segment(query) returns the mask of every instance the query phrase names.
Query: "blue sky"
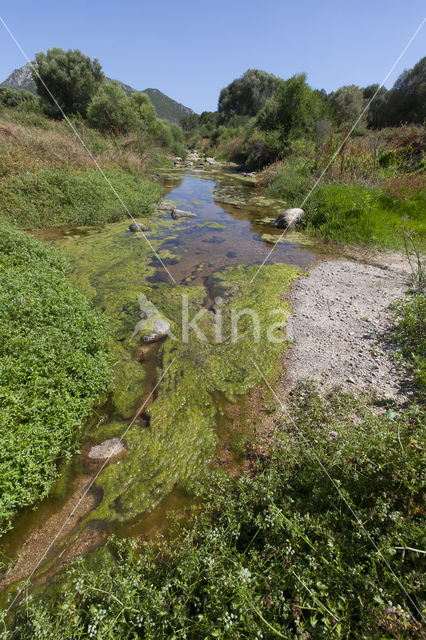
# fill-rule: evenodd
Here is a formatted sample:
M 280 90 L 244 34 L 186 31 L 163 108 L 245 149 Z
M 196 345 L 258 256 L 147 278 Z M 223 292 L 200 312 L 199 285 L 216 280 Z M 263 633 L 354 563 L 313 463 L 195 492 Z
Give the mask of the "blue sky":
M 199 112 L 216 108 L 220 89 L 249 68 L 260 68 L 285 78 L 304 70 L 312 87 L 333 90 L 344 84 L 357 84 L 362 86 L 381 81 L 405 46 L 424 16 L 424 3 L 417 0 L 399 3 L 379 0 L 349 2 L 332 0 L 325 2 L 310 0 L 215 0 L 206 3 L 201 0 L 124 1 L 74 0 L 70 2 L 23 0 L 2 5 L 0 14 L 30 58 L 38 51 L 57 46 L 64 48 L 78 48 L 88 55 L 99 58 L 106 74 L 140 89 L 154 87 Z M 13 69 L 26 62 L 0 23 L 0 80 L 5 79 Z M 422 30 L 386 84 L 390 87 L 403 69 L 411 67 L 426 53 L 426 25 Z

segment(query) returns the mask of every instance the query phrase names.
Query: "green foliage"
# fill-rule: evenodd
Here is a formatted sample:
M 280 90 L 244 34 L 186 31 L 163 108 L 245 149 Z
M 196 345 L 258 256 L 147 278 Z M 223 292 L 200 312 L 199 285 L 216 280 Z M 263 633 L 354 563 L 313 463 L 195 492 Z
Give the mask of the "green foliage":
M 114 638 L 179 639 L 220 638 L 224 640 L 290 638 L 345 639 L 421 638 L 420 591 L 423 582 L 422 471 L 422 414 L 414 407 L 406 412 L 379 415 L 349 396 L 333 393 L 321 400 L 309 386 L 302 386 L 293 397 L 290 410 L 294 421 L 283 419 L 276 448 L 269 460 L 260 465 L 257 475 L 237 480 L 213 474 L 208 487 L 199 491 L 203 509 L 189 530 L 181 529 L 174 541 L 161 540 L 139 547 L 135 541 L 114 540 L 87 560 L 76 563 L 56 586 L 21 605 L 14 627 L 5 637 L 36 638 Z
M 96 94 L 92 99 L 87 110 L 87 120 L 89 125 L 103 132 L 108 132 L 118 134 L 124 134 L 131 130 L 140 128 L 142 117 L 138 100 L 138 96 L 134 99 L 128 97 L 126 93 L 122 90 L 117 82 L 110 82 L 108 83 L 103 83 Z
M 406 229 L 417 238 L 421 248 L 424 242 L 426 227 L 424 212 L 424 198 L 421 192 L 407 200 L 385 196 L 380 189 L 367 188 L 363 186 L 334 183 L 317 188 L 306 203 L 306 214 L 302 221 L 308 231 L 325 239 L 341 243 L 357 243 L 402 249 L 404 245 L 403 230 L 403 217 L 407 214 Z
M 391 125 L 398 125 L 407 122 L 412 122 L 420 124 L 424 124 L 426 117 L 426 55 L 411 69 L 405 71 L 399 76 L 392 89 L 388 94 L 388 105 L 383 116 L 384 123 L 388 126 Z
M 221 91 L 218 104 L 218 110 L 224 120 L 227 121 L 234 115 L 255 116 L 277 89 L 280 83 L 280 79 L 275 76 L 264 71 L 253 69 L 249 69 L 239 78 L 235 80 Z
M 131 94 L 130 99 L 137 104 L 141 120 L 147 129 L 155 122 L 156 118 L 156 111 L 154 106 L 153 106 L 149 97 L 146 93 L 136 91 Z
M 4 107 L 15 108 L 21 111 L 39 113 L 41 112 L 39 100 L 34 94 L 29 91 L 23 90 L 19 90 L 8 87 L 0 87 L 0 105 Z
M 47 51 L 47 55 L 40 51 L 36 56 L 35 66 L 37 73 L 33 72 L 33 78 L 44 109 L 47 115 L 57 118 L 62 118 L 61 113 L 51 96 L 53 95 L 56 101 L 66 115 L 77 113 L 85 116 L 90 101 L 105 78 L 98 59 L 92 60 L 76 49 L 65 51 L 59 48 L 54 48 Z
M 287 201 L 290 206 L 299 206 L 310 189 L 313 183 L 310 163 L 308 159 L 298 156 L 290 156 L 280 164 L 271 181 L 265 190 L 268 196 L 279 199 L 283 199 Z
M 36 173 L 22 173 L 5 178 L 2 182 L 2 199 L 0 205 L 0 216 L 12 222 L 20 228 L 29 229 L 66 225 L 88 225 L 116 221 L 126 218 L 128 214 L 113 189 L 118 193 L 129 211 L 135 216 L 145 215 L 153 210 L 153 206 L 161 197 L 161 189 L 157 184 L 144 180 L 122 169 L 103 169 L 110 185 L 97 169 L 76 170 L 72 171 L 62 167 L 42 170 Z
M 291 136 L 295 138 L 301 135 L 313 135 L 316 120 L 325 113 L 322 101 L 317 92 L 313 91 L 306 82 L 306 74 L 298 74 L 285 81 L 281 82 L 274 96 L 265 106 L 258 116 L 257 121 L 259 128 L 263 130 L 279 130 L 283 142 Z
M 395 322 L 392 333 L 394 338 L 401 346 L 402 354 L 411 367 L 413 372 L 414 377 L 419 387 L 421 395 L 426 398 L 426 295 L 423 293 L 416 293 L 394 305 L 395 318 Z
M 338 125 L 345 124 L 353 125 L 361 114 L 364 108 L 364 94 L 362 90 L 355 85 L 341 86 L 337 91 L 333 92 L 329 97 Z
M 66 278 L 67 262 L 58 253 L 29 236 L 14 230 L 3 223 L 0 239 L 0 402 L 2 409 L 0 415 L 0 533 L 10 526 L 11 519 L 18 509 L 32 504 L 46 495 L 58 472 L 58 462 L 75 450 L 77 433 L 82 422 L 88 415 L 100 392 L 105 389 L 110 371 L 105 349 L 107 334 L 105 322 L 98 313 L 92 310 L 83 296 L 71 287 Z

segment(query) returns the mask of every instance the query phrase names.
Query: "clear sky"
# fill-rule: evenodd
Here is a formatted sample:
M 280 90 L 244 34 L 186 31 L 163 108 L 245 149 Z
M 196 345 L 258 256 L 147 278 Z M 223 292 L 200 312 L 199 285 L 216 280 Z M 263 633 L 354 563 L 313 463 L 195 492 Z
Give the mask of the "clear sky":
M 302 71 L 306 72 L 312 87 L 331 91 L 345 84 L 368 85 L 382 80 L 424 17 L 424 2 L 413 0 L 398 2 L 390 0 L 360 0 L 356 2 L 308 0 L 214 0 L 207 2 L 200 0 L 124 0 L 120 1 L 74 0 L 70 2 L 22 0 L 2 3 L 0 14 L 30 58 L 38 51 L 57 46 L 65 49 L 78 48 L 92 57 L 98 57 L 106 74 L 139 89 L 154 87 L 198 112 L 216 109 L 220 89 L 249 68 L 260 68 L 285 78 Z M 26 61 L 0 23 L 0 82 L 15 68 L 22 66 Z M 411 67 L 426 53 L 426 25 L 422 30 L 386 84 L 390 87 L 403 69 Z

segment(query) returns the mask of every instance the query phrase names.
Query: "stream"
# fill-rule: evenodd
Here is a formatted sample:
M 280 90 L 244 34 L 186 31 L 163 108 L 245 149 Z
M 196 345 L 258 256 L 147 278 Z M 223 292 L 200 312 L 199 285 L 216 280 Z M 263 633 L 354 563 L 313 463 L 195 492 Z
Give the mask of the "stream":
M 315 260 L 315 251 L 303 234 L 292 234 L 277 246 L 253 287 L 248 287 L 254 266 L 261 264 L 281 232 L 267 224 L 286 204 L 260 196 L 251 180 L 225 169 L 165 169 L 159 178 L 167 191 L 166 200 L 198 216 L 174 221 L 166 211 L 158 211 L 148 219 L 142 218 L 148 229 L 146 236 L 164 263 L 160 263 L 142 235 L 128 232 L 129 219 L 101 227 L 50 229 L 36 234 L 63 249 L 71 262 L 70 280 L 109 317 L 112 327 L 112 348 L 115 370 L 114 390 L 94 411 L 81 432 L 81 449 L 69 463 L 63 463 L 61 476 L 46 499 L 34 509 L 22 512 L 1 542 L 1 553 L 12 562 L 11 571 L 0 573 L 3 605 L 10 601 L 22 581 L 30 576 L 34 585 L 50 579 L 81 554 L 86 554 L 105 542 L 110 534 L 148 538 L 167 529 L 167 511 L 181 511 L 194 501 L 194 486 L 215 466 L 236 474 L 243 461 L 235 442 L 249 431 L 253 416 L 247 416 L 244 398 L 260 381 L 249 361 L 253 356 L 266 370 L 283 348 L 255 345 L 246 337 L 238 345 L 213 343 L 214 301 L 223 299 L 224 309 L 241 308 L 249 297 L 255 307 L 264 295 L 263 314 L 277 306 L 288 316 L 288 305 L 281 299 L 291 279 Z M 183 294 L 187 297 L 191 315 L 205 308 L 206 312 L 200 324 L 208 339 L 206 345 L 191 338 L 187 344 L 170 339 L 150 345 L 129 340 L 141 309 L 141 295 L 150 300 L 171 323 L 173 332 L 179 336 Z M 92 445 L 123 434 L 127 449 L 124 456 L 105 465 L 86 456 Z

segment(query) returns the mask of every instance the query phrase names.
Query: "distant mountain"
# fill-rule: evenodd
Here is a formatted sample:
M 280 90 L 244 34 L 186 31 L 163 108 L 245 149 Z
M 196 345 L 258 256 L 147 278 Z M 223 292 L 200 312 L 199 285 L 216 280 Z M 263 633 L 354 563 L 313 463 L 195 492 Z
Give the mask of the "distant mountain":
M 31 66 L 29 62 L 23 66 L 19 68 L 14 70 L 6 80 L 2 82 L 0 86 L 6 86 L 17 89 L 24 89 L 32 92 L 36 94 L 37 92 L 35 83 L 32 77 Z
M 158 117 L 178 124 L 184 115 L 194 113 L 193 110 L 175 101 L 157 89 L 149 88 L 144 90 L 149 96 L 156 110 Z M 32 78 L 31 67 L 30 62 L 19 68 L 14 70 L 6 80 L 0 84 L 0 86 L 6 86 L 17 89 L 25 89 L 37 94 L 36 86 Z M 129 95 L 136 89 L 120 81 L 118 81 L 121 88 Z

